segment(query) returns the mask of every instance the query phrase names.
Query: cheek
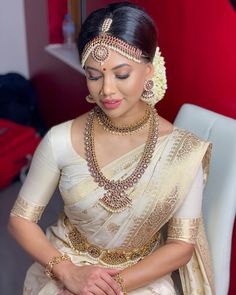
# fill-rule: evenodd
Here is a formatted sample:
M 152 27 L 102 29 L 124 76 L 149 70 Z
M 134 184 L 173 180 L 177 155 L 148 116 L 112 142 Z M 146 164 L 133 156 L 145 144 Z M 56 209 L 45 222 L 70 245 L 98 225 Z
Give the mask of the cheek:
M 126 82 L 120 83 L 121 84 L 120 89 L 120 91 L 122 86 L 122 92 L 127 95 L 135 95 L 133 96 L 141 95 L 143 91 L 143 88 L 144 80 L 142 77 L 135 75 L 134 75 L 129 78 L 128 78 Z
M 87 80 L 87 87 L 92 96 L 96 96 L 99 91 L 99 82 L 97 81 L 93 81 Z

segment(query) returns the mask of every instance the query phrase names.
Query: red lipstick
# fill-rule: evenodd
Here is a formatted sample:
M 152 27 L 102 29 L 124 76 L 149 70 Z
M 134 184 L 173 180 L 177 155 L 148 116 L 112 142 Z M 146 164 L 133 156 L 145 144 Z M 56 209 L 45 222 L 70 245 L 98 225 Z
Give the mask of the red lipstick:
M 115 109 L 119 107 L 122 101 L 122 99 L 103 99 L 102 102 L 103 106 L 107 109 Z

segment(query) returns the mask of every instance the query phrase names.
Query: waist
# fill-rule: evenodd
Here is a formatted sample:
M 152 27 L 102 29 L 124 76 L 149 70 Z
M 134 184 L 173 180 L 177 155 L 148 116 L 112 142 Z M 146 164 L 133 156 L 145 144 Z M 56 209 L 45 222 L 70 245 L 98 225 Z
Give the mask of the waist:
M 158 246 L 161 244 L 161 235 L 159 232 L 152 236 L 150 240 L 141 247 L 131 249 L 121 248 L 121 247 L 109 249 L 103 248 L 94 244 L 90 243 L 84 235 L 74 226 L 71 223 L 67 217 L 65 217 L 64 222 L 65 228 L 67 232 L 66 234 L 68 241 L 69 246 L 79 255 L 83 255 L 88 256 L 94 260 L 99 264 L 106 266 L 113 267 L 119 267 L 131 265 L 142 259 L 149 254 Z

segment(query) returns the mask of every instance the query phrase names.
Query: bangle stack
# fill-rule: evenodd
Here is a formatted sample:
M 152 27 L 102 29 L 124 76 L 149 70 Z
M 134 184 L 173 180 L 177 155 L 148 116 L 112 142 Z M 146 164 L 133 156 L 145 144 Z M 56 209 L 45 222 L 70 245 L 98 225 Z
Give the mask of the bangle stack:
M 70 260 L 71 260 L 69 256 L 67 254 L 63 254 L 63 255 L 52 257 L 48 263 L 45 268 L 45 273 L 48 277 L 52 279 L 56 279 L 56 277 L 53 273 L 52 270 L 54 266 L 54 265 L 58 264 L 63 261 Z
M 117 274 L 116 274 L 114 278 L 117 283 L 119 286 L 123 294 L 124 295 L 128 295 L 127 290 L 125 286 L 123 277 L 120 275 L 120 273 L 119 273 Z

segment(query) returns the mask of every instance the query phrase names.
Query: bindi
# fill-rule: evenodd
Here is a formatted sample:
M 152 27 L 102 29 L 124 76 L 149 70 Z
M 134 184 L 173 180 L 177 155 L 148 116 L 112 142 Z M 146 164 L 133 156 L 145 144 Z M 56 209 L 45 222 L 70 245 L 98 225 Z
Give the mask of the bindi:
M 106 68 L 101 69 L 104 71 L 106 71 Z

